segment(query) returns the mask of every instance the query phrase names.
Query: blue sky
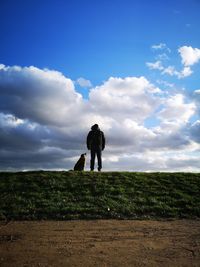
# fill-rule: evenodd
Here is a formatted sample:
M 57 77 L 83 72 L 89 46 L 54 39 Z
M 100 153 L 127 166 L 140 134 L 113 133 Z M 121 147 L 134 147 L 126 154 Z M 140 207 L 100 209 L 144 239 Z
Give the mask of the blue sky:
M 99 123 L 108 137 L 108 150 L 104 152 L 105 169 L 110 170 L 114 169 L 135 170 L 200 170 L 198 160 L 200 148 L 199 139 L 200 122 L 199 118 L 200 90 L 199 80 L 200 74 L 200 0 L 171 0 L 167 1 L 155 0 L 87 0 L 83 1 L 73 0 L 0 0 L 0 28 L 1 32 L 0 51 L 0 90 L 1 94 L 0 109 L 0 125 L 3 130 L 0 156 L 6 158 L 8 163 L 0 160 L 0 169 L 11 169 L 52 168 L 59 169 L 71 167 L 77 156 L 85 149 L 83 145 L 85 136 L 92 123 Z M 30 156 L 29 165 L 25 164 L 23 153 L 32 147 L 36 147 Z M 176 166 L 171 163 L 170 156 L 176 161 Z M 15 153 L 21 156 L 21 160 L 16 158 Z M 137 162 L 137 168 L 133 166 L 132 162 Z M 77 124 L 72 121 L 69 114 L 73 117 Z M 53 150 L 54 156 L 49 156 Z M 160 161 L 160 168 L 156 165 Z M 21 146 L 23 140 L 27 141 Z M 51 162 L 50 167 L 47 162 Z
M 42 68 L 46 68 L 55 69 L 74 79 L 84 77 L 90 80 L 95 85 L 100 83 L 111 76 L 123 77 L 130 76 L 146 75 L 152 77 L 145 65 L 145 61 L 151 61 L 153 57 L 150 47 L 154 44 L 165 43 L 174 53 L 174 62 L 180 63 L 178 59 L 177 50 L 179 46 L 188 45 L 195 47 L 199 47 L 200 25 L 199 15 L 200 7 L 200 2 L 196 0 L 165 1 L 153 0 L 132 1 L 126 0 L 79 1 L 75 0 L 71 1 L 57 0 L 59 1 L 46 0 L 42 1 L 34 0 L 2 0 L 0 5 L 1 35 L 1 45 L 0 58 L 3 63 L 7 65 L 15 65 L 26 66 L 33 65 Z

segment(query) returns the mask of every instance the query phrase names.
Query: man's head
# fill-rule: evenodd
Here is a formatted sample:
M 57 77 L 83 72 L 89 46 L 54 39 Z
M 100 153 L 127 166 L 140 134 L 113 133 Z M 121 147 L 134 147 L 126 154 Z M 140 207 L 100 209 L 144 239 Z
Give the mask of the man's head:
M 93 130 L 99 130 L 99 128 L 98 124 L 94 124 L 91 128 Z

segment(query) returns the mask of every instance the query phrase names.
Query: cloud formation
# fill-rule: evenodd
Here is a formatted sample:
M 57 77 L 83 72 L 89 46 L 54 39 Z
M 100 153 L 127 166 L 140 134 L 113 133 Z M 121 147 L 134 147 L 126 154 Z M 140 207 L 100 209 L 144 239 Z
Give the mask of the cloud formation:
M 147 62 L 146 64 L 149 68 L 155 70 L 153 69 L 157 70 L 161 70 L 160 71 L 164 70 L 164 67 L 162 66 L 162 62 L 159 60 L 155 62 Z
M 32 66 L 22 68 L 18 66 L 11 67 L 6 67 L 2 68 L 0 73 L 1 89 L 1 95 L 0 106 L 2 112 L 14 114 L 17 118 L 26 119 L 39 123 L 49 125 L 63 125 L 63 122 L 68 123 L 72 120 L 72 117 L 76 118 L 76 110 L 75 106 L 77 105 L 82 109 L 82 96 L 75 91 L 73 82 L 69 79 L 65 77 L 59 72 L 46 69 L 42 70 Z
M 169 47 L 168 49 L 168 47 L 165 43 L 161 43 L 157 45 L 153 45 L 150 47 L 154 50 L 166 50 L 169 54 L 171 51 Z
M 176 77 L 179 79 L 182 79 L 189 76 L 193 73 L 191 66 L 200 61 L 200 49 L 196 48 L 192 48 L 191 46 L 183 46 L 178 49 L 178 53 L 180 54 L 181 58 L 181 62 L 183 66 L 182 70 L 178 71 L 175 66 L 164 66 L 164 61 L 169 59 L 169 58 L 165 53 L 157 56 L 156 58 L 159 59 L 154 62 L 146 62 L 146 65 L 149 69 L 154 70 L 159 70 L 163 76 L 163 74 L 165 74 Z M 158 45 L 154 45 L 151 47 L 155 50 L 169 49 L 169 53 L 170 52 L 172 51 L 166 46 L 167 45 L 162 43 Z
M 196 48 L 192 48 L 191 46 L 183 46 L 179 48 L 178 51 L 180 54 L 182 60 L 181 60 L 183 65 L 187 66 L 191 66 L 200 61 L 200 49 Z
M 92 82 L 91 84 L 90 80 L 88 80 L 82 77 L 81 77 L 77 79 L 76 82 L 76 83 L 82 87 L 88 88 L 92 87 Z
M 82 95 L 78 93 L 72 80 L 56 70 L 40 69 L 32 66 L 28 67 L 8 66 L 1 65 L 0 72 L 0 170 L 51 169 L 71 169 L 81 153 L 86 151 L 85 140 L 90 127 L 97 122 L 105 133 L 107 144 L 106 149 L 103 154 L 103 164 L 105 170 L 125 170 L 150 171 L 199 170 L 197 163 L 197 152 L 200 148 L 198 134 L 199 122 L 190 123 L 190 118 L 198 112 L 196 98 L 189 100 L 181 93 L 170 94 L 163 91 L 144 77 L 111 77 L 101 85 L 91 88 L 88 99 L 83 99 Z M 147 125 L 147 120 L 154 120 L 157 124 Z
M 192 71 L 190 67 L 184 67 L 181 71 L 177 71 L 174 66 L 169 66 L 165 68 L 163 68 L 162 74 L 167 74 L 171 76 L 175 76 L 179 79 L 187 77 L 191 75 L 192 73 Z

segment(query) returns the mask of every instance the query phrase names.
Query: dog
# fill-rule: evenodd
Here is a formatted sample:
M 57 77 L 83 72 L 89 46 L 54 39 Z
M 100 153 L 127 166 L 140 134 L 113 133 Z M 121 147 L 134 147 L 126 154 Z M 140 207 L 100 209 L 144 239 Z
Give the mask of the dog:
M 74 167 L 74 171 L 83 171 L 85 166 L 86 158 L 86 153 L 83 154 L 82 153 L 79 159 L 75 165 Z

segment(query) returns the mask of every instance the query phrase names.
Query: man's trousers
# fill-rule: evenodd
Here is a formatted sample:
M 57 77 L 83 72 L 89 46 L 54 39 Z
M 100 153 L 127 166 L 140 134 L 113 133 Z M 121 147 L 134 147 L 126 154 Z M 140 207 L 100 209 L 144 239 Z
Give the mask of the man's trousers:
M 91 155 L 90 168 L 93 172 L 94 168 L 95 162 L 95 158 L 97 155 L 98 167 L 98 171 L 101 171 L 102 167 L 102 160 L 101 156 L 102 152 L 100 148 L 92 148 L 91 151 Z

